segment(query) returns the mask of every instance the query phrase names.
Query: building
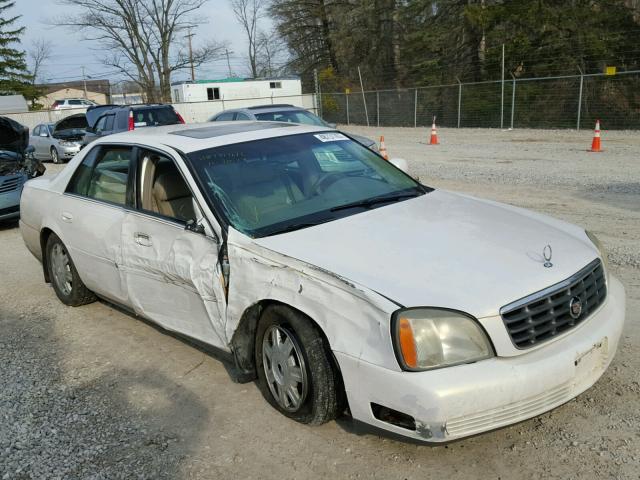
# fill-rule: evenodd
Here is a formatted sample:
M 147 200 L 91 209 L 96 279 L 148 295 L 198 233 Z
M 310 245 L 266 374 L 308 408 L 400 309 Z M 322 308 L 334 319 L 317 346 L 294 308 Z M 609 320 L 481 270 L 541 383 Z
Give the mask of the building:
M 28 112 L 28 107 L 27 103 L 25 99 L 22 95 L 0 95 L 0 114 L 17 113 L 21 113 Z
M 85 82 L 86 84 L 86 99 L 91 100 L 99 104 L 105 104 L 110 103 L 110 85 L 109 80 L 84 80 L 67 82 L 47 84 L 37 86 L 43 91 L 43 95 L 37 99 L 38 103 L 42 104 L 44 109 L 49 109 L 56 100 L 60 100 L 74 98 L 85 98 Z
M 282 77 L 280 78 L 248 79 L 240 78 L 229 78 L 218 80 L 198 80 L 194 82 L 188 81 L 172 83 L 172 101 L 176 103 L 189 102 L 224 101 L 230 100 L 298 96 L 302 94 L 301 80 L 297 77 Z

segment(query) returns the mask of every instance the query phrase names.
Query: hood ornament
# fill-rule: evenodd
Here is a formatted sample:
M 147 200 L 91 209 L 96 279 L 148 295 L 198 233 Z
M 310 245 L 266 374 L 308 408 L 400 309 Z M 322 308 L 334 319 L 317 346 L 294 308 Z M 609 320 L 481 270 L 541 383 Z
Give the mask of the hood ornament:
M 553 263 L 551 263 L 552 255 L 552 250 L 551 246 L 548 244 L 544 247 L 543 252 L 543 257 L 545 261 L 543 265 L 544 267 L 549 268 L 553 266 Z

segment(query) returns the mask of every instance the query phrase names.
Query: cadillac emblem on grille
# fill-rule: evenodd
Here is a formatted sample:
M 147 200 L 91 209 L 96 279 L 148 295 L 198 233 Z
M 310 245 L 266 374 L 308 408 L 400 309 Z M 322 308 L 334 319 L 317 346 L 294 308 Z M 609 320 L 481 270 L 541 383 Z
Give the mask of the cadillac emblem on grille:
M 574 319 L 578 319 L 580 316 L 582 312 L 583 308 L 581 299 L 578 297 L 574 297 L 570 300 L 569 305 L 569 310 L 570 316 Z

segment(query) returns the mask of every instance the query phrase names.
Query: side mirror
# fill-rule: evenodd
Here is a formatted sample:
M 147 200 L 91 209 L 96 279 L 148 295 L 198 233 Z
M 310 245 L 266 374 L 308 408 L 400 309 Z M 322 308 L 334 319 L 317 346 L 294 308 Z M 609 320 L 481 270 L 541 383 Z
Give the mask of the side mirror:
M 393 158 L 388 161 L 397 168 L 408 174 L 409 172 L 408 164 L 406 160 L 401 158 Z
M 196 222 L 196 221 L 192 219 L 187 221 L 185 226 L 185 230 L 195 233 L 204 235 L 205 233 L 205 229 L 204 225 L 201 224 Z

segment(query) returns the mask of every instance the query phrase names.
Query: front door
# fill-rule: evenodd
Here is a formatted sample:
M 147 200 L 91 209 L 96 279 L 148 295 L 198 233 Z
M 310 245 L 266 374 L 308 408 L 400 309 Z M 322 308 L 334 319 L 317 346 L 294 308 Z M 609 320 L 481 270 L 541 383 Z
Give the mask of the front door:
M 163 154 L 141 150 L 138 157 L 137 178 L 137 209 L 126 213 L 123 223 L 122 234 L 123 262 L 121 269 L 127 286 L 130 302 L 137 314 L 148 318 L 169 330 L 175 331 L 220 348 L 227 348 L 224 331 L 226 303 L 218 257 L 218 243 L 210 227 L 199 213 L 199 209 L 188 186 L 173 159 Z M 184 228 L 190 219 L 203 226 L 203 233 Z

